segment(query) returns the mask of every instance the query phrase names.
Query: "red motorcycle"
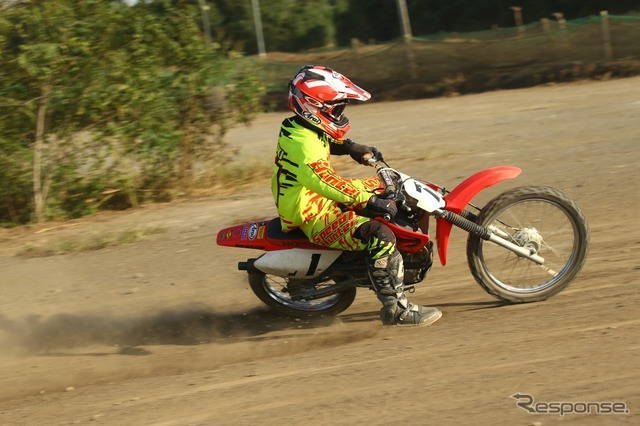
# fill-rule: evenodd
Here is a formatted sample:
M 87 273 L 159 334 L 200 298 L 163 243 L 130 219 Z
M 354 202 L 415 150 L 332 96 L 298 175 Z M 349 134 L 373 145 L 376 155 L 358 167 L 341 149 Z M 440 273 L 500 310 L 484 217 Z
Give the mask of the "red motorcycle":
M 433 262 L 433 243 L 429 231 L 429 221 L 434 218 L 436 226 L 435 236 L 440 263 L 446 265 L 450 232 L 453 225 L 468 232 L 467 247 L 468 266 L 477 283 L 487 292 L 498 299 L 515 303 L 532 302 L 544 300 L 566 288 L 583 267 L 588 250 L 589 236 L 587 221 L 579 206 L 565 193 L 548 186 L 524 186 L 508 190 L 494 198 L 481 208 L 469 203 L 483 189 L 503 181 L 516 178 L 521 172 L 520 168 L 503 166 L 483 170 L 469 177 L 451 191 L 425 180 L 413 178 L 391 168 L 382 158 L 369 160 L 384 186 L 382 197 L 394 198 L 398 206 L 398 214 L 392 219 L 388 217 L 376 218 L 391 228 L 397 239 L 397 247 L 403 255 L 405 290 L 412 291 L 416 285 L 423 281 Z M 265 252 L 259 256 L 239 263 L 237 269 L 247 271 L 250 287 L 259 299 L 278 312 L 291 316 L 336 315 L 348 308 L 354 301 L 358 287 L 373 289 L 367 274 L 365 253 L 335 250 L 315 245 L 300 231 L 282 232 L 279 217 L 269 220 L 245 223 L 220 230 L 217 237 L 217 245 L 255 249 Z

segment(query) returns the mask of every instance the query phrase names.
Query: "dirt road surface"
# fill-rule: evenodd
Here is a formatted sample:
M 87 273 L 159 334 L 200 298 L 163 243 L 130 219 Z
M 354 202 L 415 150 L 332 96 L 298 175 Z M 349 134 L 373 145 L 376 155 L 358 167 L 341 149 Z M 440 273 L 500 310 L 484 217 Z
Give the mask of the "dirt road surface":
M 474 200 L 479 205 L 513 185 L 549 184 L 569 193 L 584 209 L 591 229 L 591 248 L 585 268 L 568 289 L 545 302 L 522 305 L 500 304 L 476 285 L 466 266 L 464 232 L 453 231 L 447 267 L 436 266 L 409 300 L 439 307 L 445 316 L 432 327 L 415 329 L 384 328 L 378 323 L 378 302 L 370 291 L 360 291 L 352 308 L 337 317 L 320 321 L 294 320 L 271 313 L 254 297 L 236 263 L 258 253 L 215 246 L 216 230 L 238 222 L 275 215 L 267 180 L 239 188 L 232 194 L 100 215 L 88 219 L 0 233 L 0 425 L 57 425 L 80 424 L 127 425 L 374 425 L 396 423 L 424 425 L 556 425 L 640 424 L 640 290 L 640 229 L 637 222 L 640 203 L 640 77 L 618 80 L 568 84 L 439 99 L 350 106 L 351 138 L 380 148 L 393 167 L 452 188 L 466 176 L 489 166 L 514 165 L 525 170 L 518 179 L 488 189 Z M 157 227 L 163 230 L 137 242 L 93 251 L 31 259 L 15 255 L 28 245 L 44 246 L 68 239 L 98 238 L 105 233 Z M 239 148 L 238 162 L 271 164 L 279 123 L 287 114 L 264 113 L 251 127 L 232 130 L 229 140 Z M 540 411 L 549 410 L 548 402 L 564 402 L 584 413 L 584 402 L 621 402 L 628 414 L 598 414 L 592 404 L 590 414 L 534 414 L 515 404 L 528 401 L 511 396 L 529 394 Z M 348 176 L 366 176 L 371 171 L 339 157 L 334 167 Z

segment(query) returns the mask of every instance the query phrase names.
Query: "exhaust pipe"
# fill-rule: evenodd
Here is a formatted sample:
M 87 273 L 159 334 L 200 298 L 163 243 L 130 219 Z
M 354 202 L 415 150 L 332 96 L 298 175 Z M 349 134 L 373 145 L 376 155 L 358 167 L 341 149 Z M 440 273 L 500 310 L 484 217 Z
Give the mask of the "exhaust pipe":
M 254 262 L 258 259 L 252 258 L 250 259 L 249 259 L 245 262 L 239 262 L 238 265 L 238 270 L 245 271 L 249 273 L 262 273 L 262 271 L 261 271 L 254 266 Z

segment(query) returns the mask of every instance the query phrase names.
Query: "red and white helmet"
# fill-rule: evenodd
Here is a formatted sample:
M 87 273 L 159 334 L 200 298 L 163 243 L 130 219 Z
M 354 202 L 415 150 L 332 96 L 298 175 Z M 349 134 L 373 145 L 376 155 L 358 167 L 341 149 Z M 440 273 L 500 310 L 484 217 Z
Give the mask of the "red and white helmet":
M 350 127 L 349 120 L 344 114 L 345 106 L 352 100 L 365 101 L 371 98 L 370 94 L 356 85 L 350 80 L 341 74 L 327 67 L 321 66 L 307 65 L 299 70 L 289 84 L 289 105 L 291 110 L 315 127 L 327 133 L 335 139 L 342 140 Z

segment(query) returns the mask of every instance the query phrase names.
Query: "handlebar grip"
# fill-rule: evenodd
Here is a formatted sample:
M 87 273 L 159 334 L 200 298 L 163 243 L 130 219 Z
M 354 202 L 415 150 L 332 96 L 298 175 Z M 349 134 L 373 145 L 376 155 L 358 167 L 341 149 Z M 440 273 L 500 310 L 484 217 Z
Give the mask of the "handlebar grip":
M 384 186 L 384 193 L 386 197 L 386 195 L 395 194 L 397 189 L 395 184 L 388 171 L 386 170 L 380 170 L 378 174 L 381 179 Z

